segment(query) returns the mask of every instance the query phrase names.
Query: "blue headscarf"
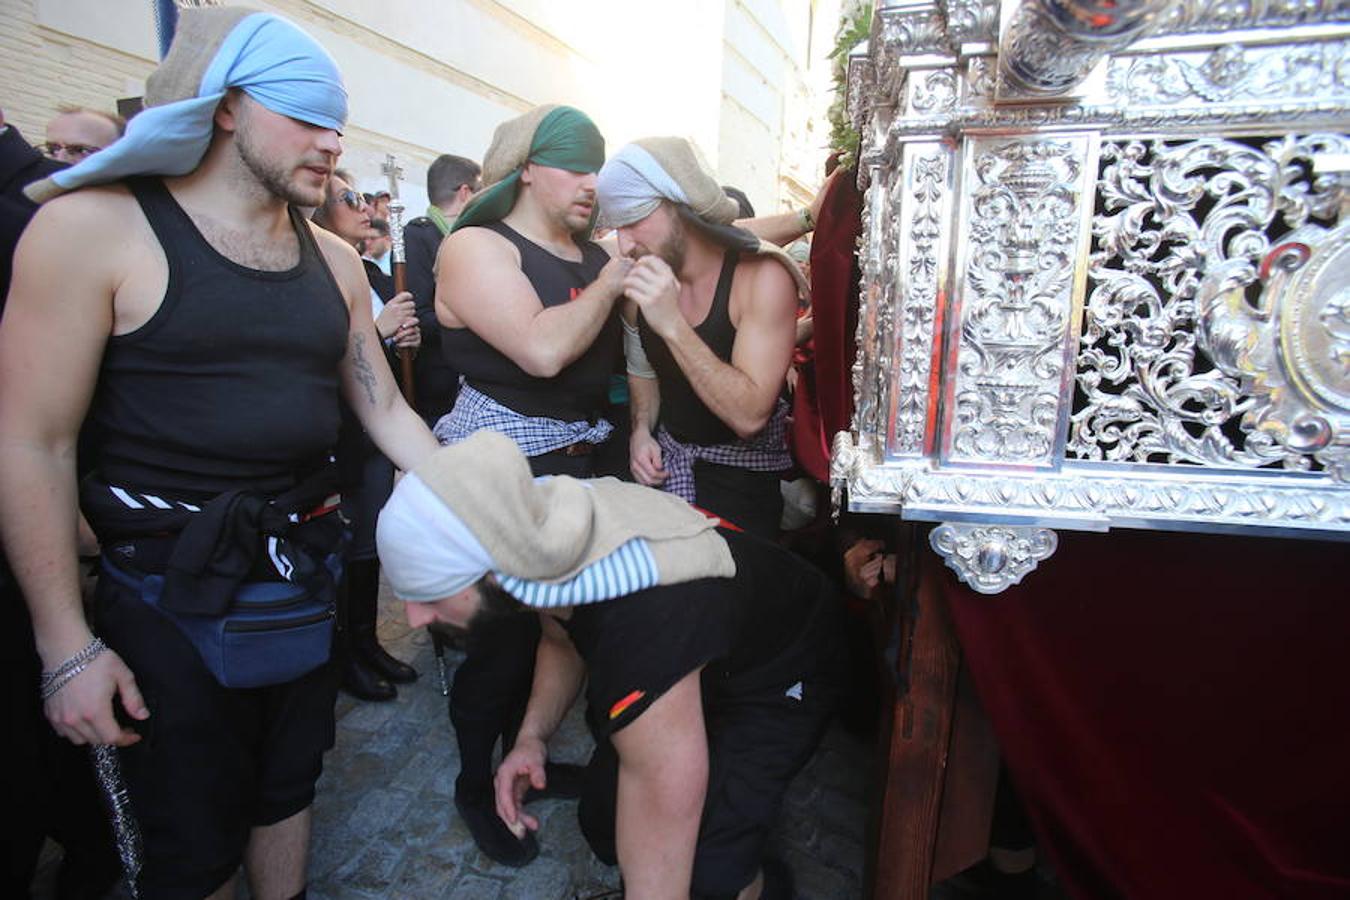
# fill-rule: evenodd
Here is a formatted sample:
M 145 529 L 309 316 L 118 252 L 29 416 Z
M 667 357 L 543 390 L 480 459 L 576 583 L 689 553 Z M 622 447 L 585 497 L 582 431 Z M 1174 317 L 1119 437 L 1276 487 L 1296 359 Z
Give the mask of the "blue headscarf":
M 139 175 L 182 175 L 196 169 L 209 146 L 213 131 L 213 114 L 228 88 L 238 88 L 271 111 L 327 129 L 342 130 L 348 117 L 347 96 L 337 65 L 321 45 L 294 24 L 273 14 L 219 8 L 183 9 L 173 48 L 147 84 L 147 103 L 153 103 L 131 120 L 123 137 L 106 148 L 32 186 L 30 197 L 42 201 L 65 191 Z M 208 58 L 199 80 L 195 76 Z

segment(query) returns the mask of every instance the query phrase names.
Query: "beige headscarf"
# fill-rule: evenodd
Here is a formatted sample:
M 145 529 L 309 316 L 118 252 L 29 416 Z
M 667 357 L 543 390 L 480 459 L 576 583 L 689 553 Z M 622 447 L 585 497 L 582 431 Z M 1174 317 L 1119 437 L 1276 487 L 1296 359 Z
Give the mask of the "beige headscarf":
M 563 476 L 534 480 L 520 447 L 500 433 L 483 429 L 461 442 L 440 449 L 399 482 L 381 514 L 377 528 L 379 554 L 394 593 L 404 599 L 431 600 L 450 595 L 490 571 L 538 582 L 563 582 L 637 537 L 645 541 L 658 572 L 660 584 L 675 584 L 706 577 L 732 577 L 736 567 L 725 540 L 716 532 L 716 522 L 672 494 L 610 478 L 580 480 Z
M 750 254 L 770 256 L 782 264 L 791 275 L 801 298 L 809 298 L 809 288 L 798 266 L 781 248 L 733 225 L 739 211 L 738 204 L 725 194 L 695 146 L 686 139 L 675 137 L 649 137 L 627 144 L 605 163 L 597 178 L 597 195 L 600 203 L 602 223 L 610 227 L 620 227 L 639 221 L 654 212 L 664 200 L 674 203 L 681 216 L 717 243 Z

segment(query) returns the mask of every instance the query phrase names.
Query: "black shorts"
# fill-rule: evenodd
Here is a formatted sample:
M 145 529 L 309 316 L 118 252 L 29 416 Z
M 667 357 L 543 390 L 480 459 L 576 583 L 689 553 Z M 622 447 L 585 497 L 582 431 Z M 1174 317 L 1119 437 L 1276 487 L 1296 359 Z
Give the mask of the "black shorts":
M 122 764 L 146 849 L 140 880 L 142 897 L 201 898 L 221 886 L 239 868 L 251 827 L 278 823 L 312 804 L 324 752 L 334 744 L 337 677 L 331 662 L 291 683 L 256 689 L 227 689 L 217 682 L 176 627 L 126 587 L 107 577 L 100 579 L 97 595 L 97 631 L 131 668 L 152 716 L 135 726 L 144 739 L 121 752 Z
M 615 862 L 614 834 L 618 767 L 610 736 L 639 719 L 655 700 L 690 672 L 703 667 L 700 682 L 709 757 L 709 778 L 693 867 L 693 890 L 696 897 L 733 897 L 753 880 L 762 865 L 767 838 L 777 822 L 786 788 L 812 755 L 841 693 L 846 671 L 839 621 L 840 607 L 823 575 L 770 542 L 747 535 L 726 534 L 738 570 L 735 579 L 708 579 L 648 589 L 613 602 L 575 608 L 564 626 L 588 666 L 588 720 L 597 743 L 579 811 L 583 833 L 601 861 Z
M 704 715 L 709 747 L 709 777 L 693 866 L 692 890 L 694 898 L 733 898 L 754 879 L 762 864 L 769 835 L 779 820 L 783 798 L 794 776 L 807 764 L 827 725 L 838 698 L 839 686 L 833 672 L 750 692 L 731 689 L 706 669 L 703 678 Z M 611 866 L 617 862 L 615 839 L 618 763 L 611 741 L 602 737 L 589 765 L 578 814 L 582 831 L 596 856 Z

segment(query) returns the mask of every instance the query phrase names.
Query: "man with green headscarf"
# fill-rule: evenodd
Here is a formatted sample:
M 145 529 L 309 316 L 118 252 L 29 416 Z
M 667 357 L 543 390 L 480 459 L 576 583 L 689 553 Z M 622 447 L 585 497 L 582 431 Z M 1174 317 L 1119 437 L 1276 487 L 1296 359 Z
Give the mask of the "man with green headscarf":
M 462 211 L 437 255 L 436 310 L 443 352 L 464 378 L 454 408 L 436 424 L 436 436 L 444 444 L 456 443 L 484 427 L 504 433 L 523 449 L 535 475 L 592 476 L 595 472 L 596 449 L 614 429 L 604 416 L 610 376 L 621 351 L 621 328 L 614 308 L 632 260 L 614 259 L 587 238 L 594 218 L 596 173 L 604 162 L 604 141 L 594 123 L 580 111 L 566 106 L 543 106 L 499 126 L 482 165 L 485 188 Z M 456 782 L 456 806 L 482 852 L 502 864 L 527 864 L 539 851 L 532 834 L 518 840 L 496 816 L 492 785 L 492 751 L 500 736 L 508 749 L 529 696 L 539 627 L 535 617 L 515 617 L 493 629 L 475 633 L 452 686 L 450 708 L 460 750 L 461 770 Z M 548 778 L 554 794 L 575 793 L 577 773 L 550 764 Z

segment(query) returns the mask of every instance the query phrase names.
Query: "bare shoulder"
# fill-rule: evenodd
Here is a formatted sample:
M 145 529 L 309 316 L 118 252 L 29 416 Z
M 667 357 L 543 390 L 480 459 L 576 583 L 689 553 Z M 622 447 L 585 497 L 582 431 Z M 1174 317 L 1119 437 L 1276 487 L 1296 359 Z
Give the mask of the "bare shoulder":
M 797 299 L 797 285 L 791 275 L 777 258 L 769 256 L 757 256 L 743 259 L 736 271 L 737 281 L 744 277 L 746 291 L 743 295 L 750 305 L 744 308 L 772 311 L 784 306 L 795 306 Z
M 316 244 L 342 292 L 350 311 L 355 308 L 352 304 L 367 295 L 365 291 L 368 283 L 361 260 L 355 249 L 336 235 L 306 220 L 305 224 L 314 236 Z
M 319 248 L 330 265 L 340 265 L 344 267 L 355 265 L 360 267 L 360 257 L 352 246 L 331 232 L 316 225 L 312 222 L 306 220 L 305 225 L 309 228 L 314 237 Z
M 68 285 L 78 282 L 89 288 L 100 286 L 110 289 L 163 257 L 154 234 L 134 195 L 124 186 L 115 184 L 81 189 L 57 197 L 43 204 L 26 227 L 15 253 L 15 273 L 31 272 L 37 279 L 24 279 L 23 291 L 41 290 L 43 283 Z
M 61 195 L 43 204 L 37 211 L 29 227 L 40 233 L 56 234 L 65 246 L 88 248 L 90 240 L 101 246 L 125 239 L 129 227 L 140 226 L 148 230 L 148 225 L 136 199 L 126 187 L 120 184 L 84 188 Z M 91 254 L 80 253 L 81 258 Z

